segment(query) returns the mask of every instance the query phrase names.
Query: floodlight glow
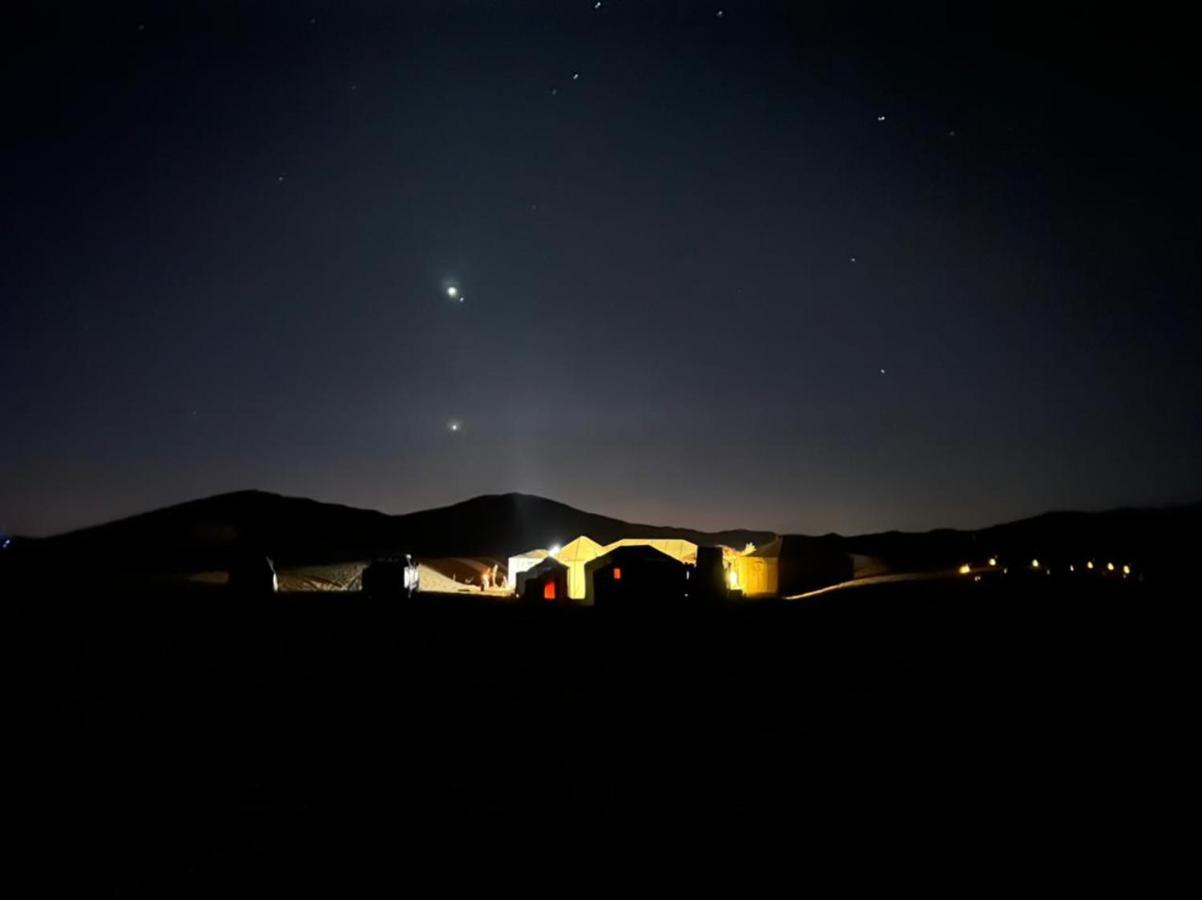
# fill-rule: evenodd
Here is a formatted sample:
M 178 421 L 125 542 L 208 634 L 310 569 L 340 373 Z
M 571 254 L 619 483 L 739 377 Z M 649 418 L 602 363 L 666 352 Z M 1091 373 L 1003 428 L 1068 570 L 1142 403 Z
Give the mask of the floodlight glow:
M 459 292 L 457 287 L 453 286 L 449 286 L 446 290 L 448 297 L 453 298 L 457 297 Z
M 1040 563 L 1038 559 L 1032 559 L 1031 564 L 1031 569 L 1040 569 Z
M 1131 567 L 1126 564 L 1122 566 L 1122 571 L 1124 575 L 1129 575 L 1131 572 Z
M 1115 570 L 1115 566 L 1112 562 L 1108 562 L 1107 565 L 1107 570 L 1112 572 Z
M 998 563 L 996 557 L 991 557 L 988 561 L 989 566 L 996 567 Z
M 965 575 L 970 574 L 971 570 L 970 564 L 966 563 L 959 566 L 959 574 Z

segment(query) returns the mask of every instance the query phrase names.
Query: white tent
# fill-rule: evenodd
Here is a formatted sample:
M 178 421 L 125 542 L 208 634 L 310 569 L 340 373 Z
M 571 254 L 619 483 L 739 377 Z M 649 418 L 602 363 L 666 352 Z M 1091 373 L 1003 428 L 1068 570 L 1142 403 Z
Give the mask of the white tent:
M 517 578 L 519 574 L 528 570 L 539 563 L 550 554 L 546 549 L 533 549 L 508 558 L 508 562 L 506 575 L 507 585 L 510 590 L 516 590 L 517 584 Z

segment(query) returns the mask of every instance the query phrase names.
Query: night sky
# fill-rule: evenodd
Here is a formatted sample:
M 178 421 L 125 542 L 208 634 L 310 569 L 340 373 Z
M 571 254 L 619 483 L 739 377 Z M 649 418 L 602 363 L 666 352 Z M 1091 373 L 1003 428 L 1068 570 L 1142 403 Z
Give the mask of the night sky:
M 980 526 L 1047 510 L 1174 502 L 1202 497 L 1202 307 L 1199 303 L 1199 69 L 1190 31 L 1148 3 L 1110 17 L 1098 5 L 934 5 L 615 1 L 115 4 L 5 16 L 0 234 L 0 531 L 42 535 L 217 492 L 251 487 L 399 512 L 515 489 L 631 520 L 706 528 L 741 526 L 813 533 Z

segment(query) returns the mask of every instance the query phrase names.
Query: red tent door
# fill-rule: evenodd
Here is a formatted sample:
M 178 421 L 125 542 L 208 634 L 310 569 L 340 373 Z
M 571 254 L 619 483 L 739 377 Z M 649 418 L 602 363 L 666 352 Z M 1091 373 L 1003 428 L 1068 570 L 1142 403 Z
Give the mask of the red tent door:
M 554 580 L 549 580 L 544 584 L 543 595 L 544 600 L 552 601 L 556 599 L 556 585 Z

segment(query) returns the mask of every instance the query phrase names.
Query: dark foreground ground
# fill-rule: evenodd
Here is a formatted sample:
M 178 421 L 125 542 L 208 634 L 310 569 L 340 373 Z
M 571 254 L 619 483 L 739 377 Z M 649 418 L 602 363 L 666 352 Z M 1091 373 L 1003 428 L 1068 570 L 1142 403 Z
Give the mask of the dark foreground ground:
M 507 894 L 547 881 L 564 893 L 613 877 L 628 889 L 769 882 L 789 891 L 833 874 L 848 887 L 868 879 L 893 885 L 946 882 L 967 892 L 1008 882 L 1029 889 L 1080 884 L 1081 877 L 1133 865 L 1165 789 L 1159 724 L 1163 688 L 1149 672 L 1163 615 L 1157 595 L 1136 585 L 1012 582 L 989 585 L 965 581 L 885 585 L 801 602 L 730 608 L 695 617 L 609 619 L 587 610 L 487 606 L 460 598 L 380 605 L 352 595 L 292 595 L 248 606 L 208 592 L 145 596 L 51 596 L 30 588 L 5 598 L 18 666 L 9 742 L 19 750 L 10 766 L 42 885 L 67 877 L 100 895 L 369 894 L 451 887 L 466 878 Z

